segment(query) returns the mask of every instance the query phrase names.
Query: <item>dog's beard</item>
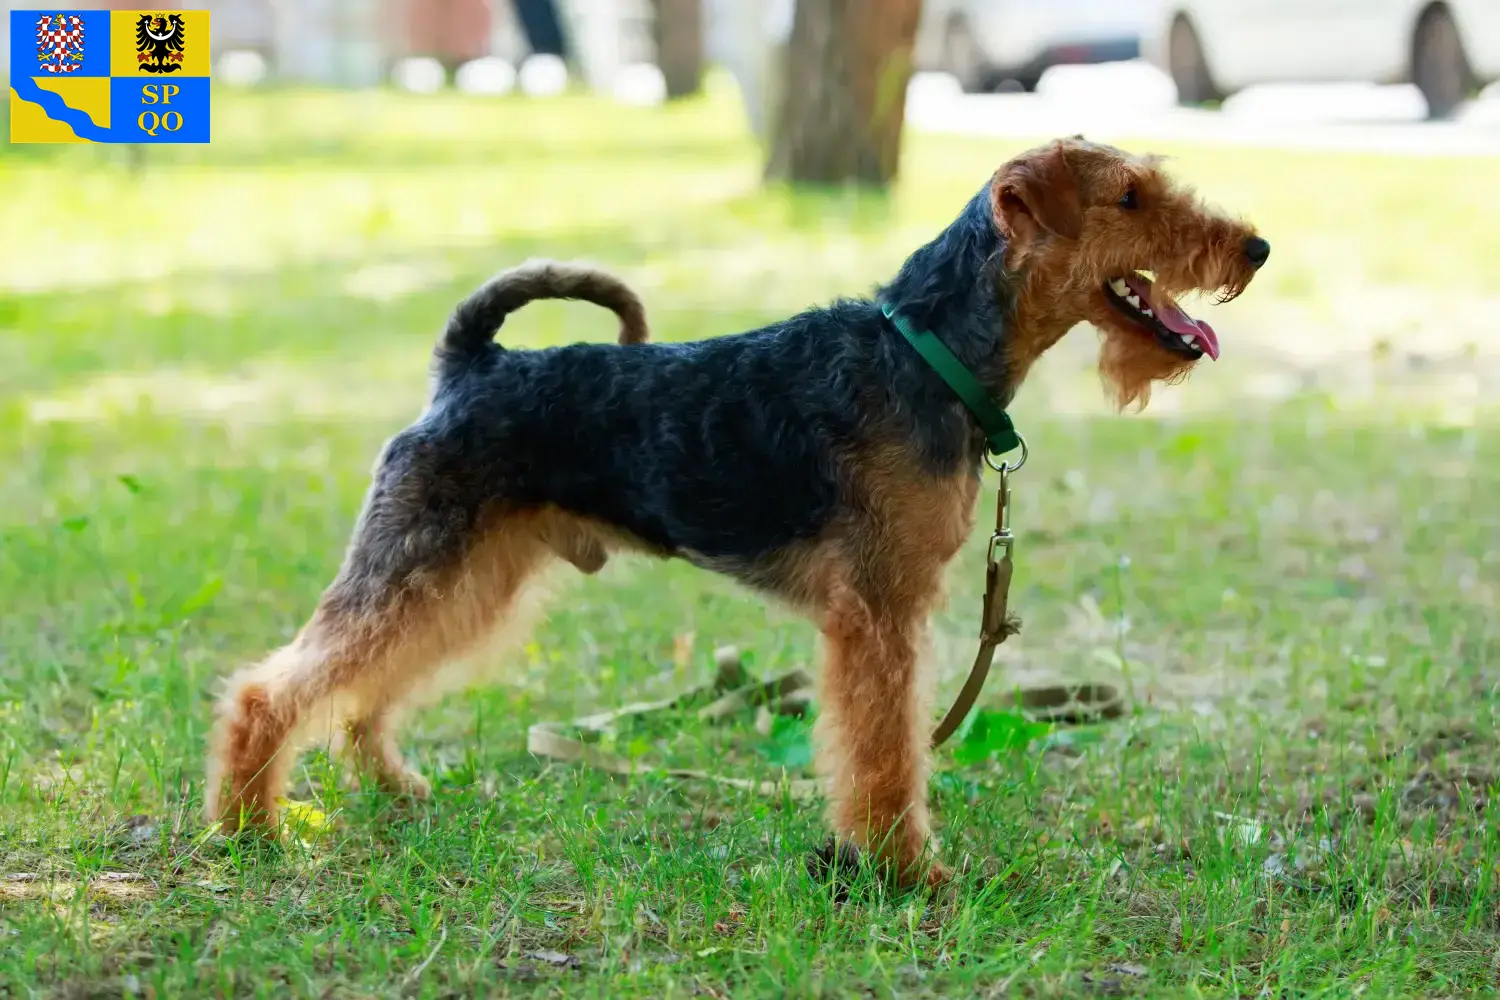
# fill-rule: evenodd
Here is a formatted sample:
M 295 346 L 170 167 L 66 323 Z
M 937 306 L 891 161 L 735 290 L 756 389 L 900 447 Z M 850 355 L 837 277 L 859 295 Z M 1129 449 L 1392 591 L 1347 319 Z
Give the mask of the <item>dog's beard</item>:
M 1137 410 L 1143 409 L 1149 402 L 1153 384 L 1157 382 L 1176 384 L 1186 379 L 1199 360 L 1170 353 L 1146 333 L 1124 329 L 1117 324 L 1101 326 L 1101 340 L 1098 369 L 1108 394 L 1115 406 L 1122 410 L 1134 404 Z

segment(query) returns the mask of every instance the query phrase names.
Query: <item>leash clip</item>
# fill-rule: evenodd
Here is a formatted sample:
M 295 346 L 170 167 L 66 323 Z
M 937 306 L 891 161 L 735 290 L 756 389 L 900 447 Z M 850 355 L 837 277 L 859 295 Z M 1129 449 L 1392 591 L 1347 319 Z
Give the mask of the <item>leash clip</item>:
M 1000 478 L 996 501 L 996 526 L 988 544 L 986 574 L 986 587 L 981 622 L 981 639 L 1001 641 L 1008 633 L 1006 626 L 1009 590 L 1013 568 L 1013 554 L 1015 538 L 1010 528 L 1010 495 L 1008 479 L 1011 467 L 1003 462 L 999 468 Z
M 1014 536 L 1010 528 L 1011 496 L 1009 486 L 1009 474 L 1024 463 L 1024 459 L 1014 467 L 1003 462 L 998 468 L 1000 479 L 997 490 L 996 511 L 996 526 L 989 545 L 988 562 L 992 568 L 996 561 L 995 554 L 997 548 L 1003 548 L 1007 559 L 1011 554 L 1014 543 Z

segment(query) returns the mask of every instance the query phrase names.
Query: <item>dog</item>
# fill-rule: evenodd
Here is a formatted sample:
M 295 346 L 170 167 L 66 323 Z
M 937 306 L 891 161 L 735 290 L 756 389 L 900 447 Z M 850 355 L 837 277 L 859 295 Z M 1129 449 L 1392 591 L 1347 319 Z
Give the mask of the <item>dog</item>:
M 941 597 L 944 569 L 971 532 L 986 441 L 964 403 L 902 336 L 883 309 L 940 338 L 1001 406 L 1009 405 L 1035 360 L 1083 321 L 1102 334 L 1098 368 L 1115 404 L 1145 406 L 1154 385 L 1182 380 L 1220 345 L 1212 327 L 1181 310 L 1176 297 L 1194 290 L 1229 300 L 1245 290 L 1271 250 L 1253 226 L 1208 207 L 1165 175 L 1161 162 L 1073 136 L 1024 152 L 1001 166 L 949 227 L 910 256 L 874 299 L 844 299 L 754 331 L 682 344 L 650 344 L 644 309 L 631 289 L 601 270 L 537 262 L 499 274 L 455 309 L 434 351 L 429 404 L 419 420 L 386 443 L 341 569 L 292 643 L 232 676 L 217 706 L 207 789 L 207 815 L 227 828 L 271 827 L 299 744 L 316 718 L 341 718 L 355 763 L 391 791 L 425 797 L 429 784 L 404 761 L 393 736 L 403 708 L 439 682 L 440 668 L 474 655 L 521 607 L 528 579 L 557 559 L 592 574 L 622 549 L 688 561 L 797 608 L 818 626 L 824 645 L 817 741 L 833 833 L 906 885 L 942 883 L 950 874 L 937 858 L 925 799 L 929 760 L 929 691 L 919 660 L 926 619 Z M 532 300 L 576 298 L 611 308 L 621 318 L 620 344 L 582 344 L 532 351 L 505 349 L 494 338 L 508 315 Z

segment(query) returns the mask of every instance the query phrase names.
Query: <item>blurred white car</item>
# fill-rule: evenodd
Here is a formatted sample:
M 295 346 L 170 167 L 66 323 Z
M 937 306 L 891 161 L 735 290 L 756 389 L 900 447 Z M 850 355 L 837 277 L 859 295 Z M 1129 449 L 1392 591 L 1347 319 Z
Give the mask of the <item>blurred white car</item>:
M 1500 0 L 1162 0 L 1158 15 L 1143 41 L 1143 54 L 1172 76 L 1184 104 L 1211 101 L 1252 84 L 1276 82 L 1350 81 L 1415 83 L 1426 99 L 1432 117 L 1446 116 L 1475 88 L 1500 77 Z
M 1121 61 L 1138 58 L 1142 33 L 1154 10 L 1156 0 L 925 0 L 913 60 L 917 69 L 952 73 L 967 91 L 991 90 L 1008 81 L 1033 90 L 1044 71 L 1051 65 Z

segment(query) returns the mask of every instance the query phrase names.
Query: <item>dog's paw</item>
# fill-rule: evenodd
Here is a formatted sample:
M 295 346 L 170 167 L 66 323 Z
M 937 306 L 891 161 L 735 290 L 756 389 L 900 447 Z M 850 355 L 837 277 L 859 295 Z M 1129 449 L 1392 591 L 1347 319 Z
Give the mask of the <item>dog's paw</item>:
M 278 803 L 262 804 L 259 800 L 236 793 L 208 803 L 204 811 L 204 820 L 215 835 L 228 838 L 245 837 L 274 837 L 281 820 L 281 810 Z
M 864 864 L 862 852 L 854 844 L 830 837 L 827 843 L 808 854 L 806 864 L 809 876 L 816 882 L 833 882 L 836 888 L 835 899 L 840 902 L 846 899 Z M 877 869 L 887 883 L 903 889 L 923 888 L 934 891 L 950 886 L 957 874 L 945 864 L 930 858 L 923 860 L 915 860 L 899 865 L 891 861 L 876 861 Z
M 932 861 L 926 868 L 924 881 L 927 888 L 933 890 L 941 889 L 950 885 L 956 876 L 954 870 L 940 862 Z
M 401 784 L 401 793 L 414 799 L 424 801 L 430 799 L 432 794 L 432 787 L 428 779 L 417 771 L 407 771 Z
M 839 877 L 852 878 L 860 869 L 860 852 L 854 844 L 831 837 L 826 844 L 809 853 L 806 864 L 809 875 L 816 880 L 821 881 Z
M 806 860 L 807 872 L 814 881 L 821 883 L 830 882 L 835 886 L 835 901 L 842 902 L 848 898 L 850 889 L 857 877 L 861 866 L 861 857 L 859 849 L 854 844 L 831 837 L 825 844 L 809 853 Z
M 397 772 L 388 772 L 380 774 L 377 779 L 379 787 L 389 795 L 419 801 L 426 801 L 431 797 L 432 791 L 430 782 L 419 772 L 409 767 Z

